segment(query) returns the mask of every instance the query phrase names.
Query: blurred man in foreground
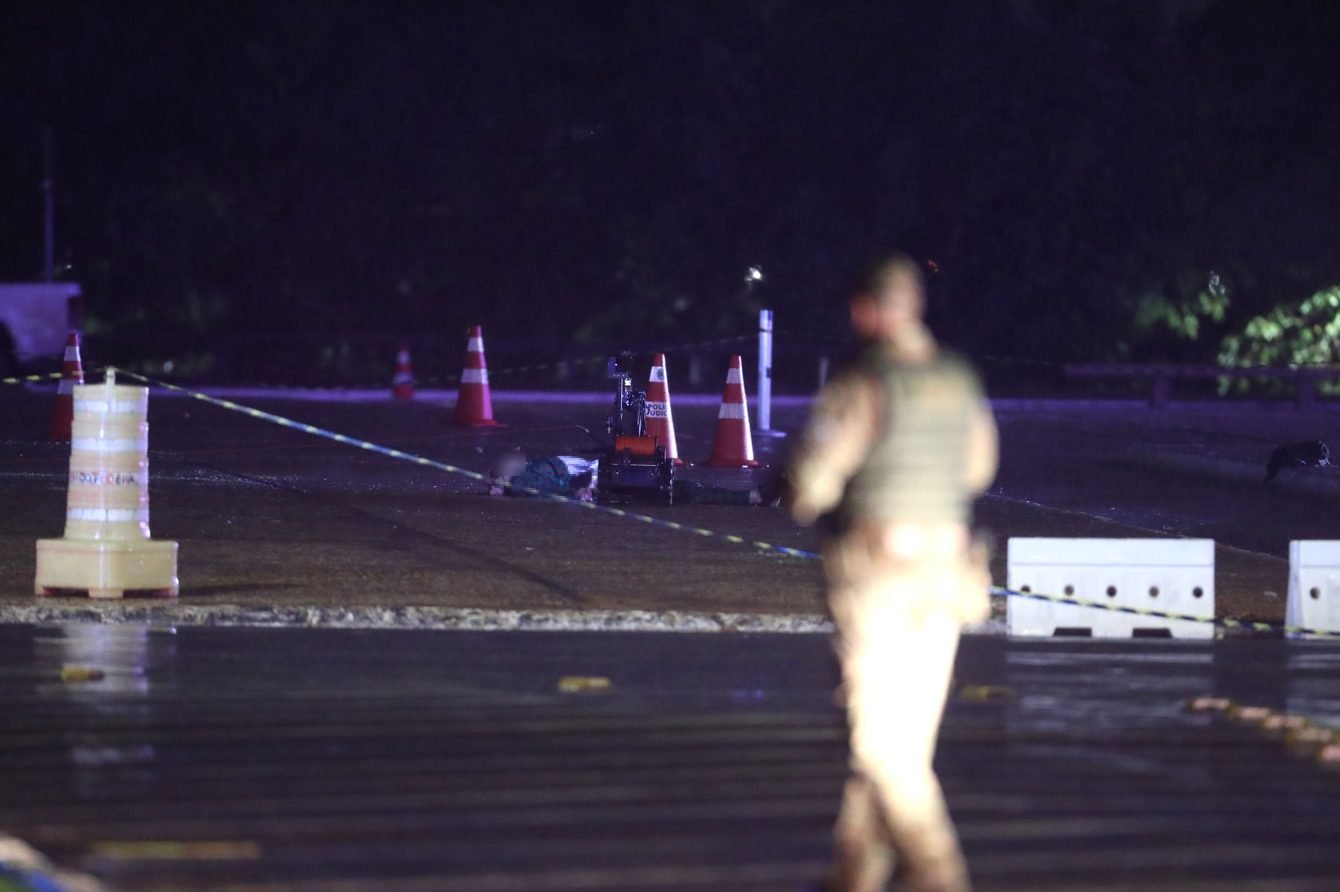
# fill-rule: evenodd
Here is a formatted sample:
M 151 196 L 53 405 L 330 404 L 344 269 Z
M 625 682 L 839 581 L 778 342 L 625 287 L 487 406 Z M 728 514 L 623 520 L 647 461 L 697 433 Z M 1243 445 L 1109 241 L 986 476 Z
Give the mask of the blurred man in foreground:
M 963 360 L 940 349 L 923 323 L 924 287 L 920 270 L 912 259 L 899 255 L 877 263 L 850 303 L 852 324 L 864 347 L 821 392 L 790 469 L 792 515 L 804 525 L 826 515 L 833 521 L 824 556 L 830 609 L 835 619 L 851 733 L 852 767 L 835 833 L 835 862 L 825 888 L 837 892 L 871 892 L 885 888 L 896 866 L 911 888 L 939 892 L 966 892 L 970 885 L 958 841 L 931 764 L 961 626 L 987 616 L 989 579 L 984 548 L 972 542 L 969 531 L 971 500 L 991 483 L 997 467 L 997 432 L 977 375 Z

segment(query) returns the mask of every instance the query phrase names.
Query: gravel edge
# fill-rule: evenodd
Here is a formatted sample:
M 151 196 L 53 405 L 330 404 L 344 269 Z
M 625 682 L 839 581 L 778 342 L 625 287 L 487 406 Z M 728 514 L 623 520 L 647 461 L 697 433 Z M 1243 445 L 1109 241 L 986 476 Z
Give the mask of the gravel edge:
M 481 608 L 410 607 L 325 607 L 313 606 L 263 607 L 220 604 L 207 606 L 172 603 L 123 601 L 117 602 L 66 601 L 0 606 L 0 623 L 40 625 L 67 623 L 121 623 L 165 626 L 378 629 L 569 632 L 659 632 L 775 634 L 832 634 L 833 622 L 824 614 L 745 613 L 721 612 L 621 610 L 508 610 Z M 966 630 L 975 634 L 1004 634 L 1004 620 L 994 619 Z

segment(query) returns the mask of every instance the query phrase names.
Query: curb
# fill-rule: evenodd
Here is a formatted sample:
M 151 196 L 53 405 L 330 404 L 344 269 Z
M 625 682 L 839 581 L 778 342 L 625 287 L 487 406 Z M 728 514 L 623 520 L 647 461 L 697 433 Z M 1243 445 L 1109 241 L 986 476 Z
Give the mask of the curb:
M 38 625 L 69 623 L 141 624 L 158 626 L 312 628 L 468 631 L 740 633 L 747 634 L 832 634 L 835 628 L 826 614 L 809 614 L 623 610 L 507 610 L 478 608 L 410 607 L 249 607 L 222 604 L 206 606 L 128 602 L 116 603 L 77 602 L 65 604 L 0 605 L 0 623 Z M 1004 635 L 1004 620 L 992 619 L 964 630 L 971 634 Z
M 0 623 L 39 624 L 74 623 L 138 624 L 198 627 L 255 627 L 509 631 L 558 631 L 734 632 L 799 634 L 832 633 L 832 623 L 822 614 L 765 614 L 681 611 L 611 610 L 509 610 L 484 608 L 295 606 L 289 607 L 139 603 L 134 602 L 106 603 L 73 602 L 64 604 L 0 605 Z

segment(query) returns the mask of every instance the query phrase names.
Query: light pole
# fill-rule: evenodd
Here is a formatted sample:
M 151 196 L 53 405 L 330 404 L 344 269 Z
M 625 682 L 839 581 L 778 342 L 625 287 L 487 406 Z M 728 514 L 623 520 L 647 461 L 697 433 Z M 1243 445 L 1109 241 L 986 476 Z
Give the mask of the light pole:
M 758 386 L 758 432 L 765 436 L 779 437 L 785 434 L 771 429 L 771 397 L 773 342 L 773 310 L 762 308 L 759 312 Z M 752 293 L 753 288 L 764 280 L 763 271 L 757 266 L 751 266 L 746 272 L 745 278 L 746 294 Z

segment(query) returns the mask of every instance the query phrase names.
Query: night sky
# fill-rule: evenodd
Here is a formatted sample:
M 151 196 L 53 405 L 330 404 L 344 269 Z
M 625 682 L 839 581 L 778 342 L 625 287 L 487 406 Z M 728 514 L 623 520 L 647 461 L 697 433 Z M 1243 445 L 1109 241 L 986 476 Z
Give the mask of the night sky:
M 1340 282 L 1340 195 L 1335 176 L 1340 130 L 1340 3 L 1237 0 L 922 3 L 743 0 L 736 2 L 335 2 L 123 3 L 9 2 L 0 14 L 0 280 L 41 277 L 42 129 L 54 132 L 59 276 L 80 281 L 103 337 L 136 327 L 171 333 L 460 331 L 474 321 L 508 337 L 574 344 L 747 333 L 759 305 L 776 306 L 780 327 L 822 335 L 842 332 L 844 292 L 863 260 L 899 247 L 931 264 L 936 328 L 967 350 L 1019 356 L 1203 359 L 1252 315 Z M 1224 319 L 1194 342 L 1137 322 L 1141 305 L 1193 301 L 1215 273 L 1232 298 Z M 767 278 L 751 291 L 743 277 L 756 264 Z

